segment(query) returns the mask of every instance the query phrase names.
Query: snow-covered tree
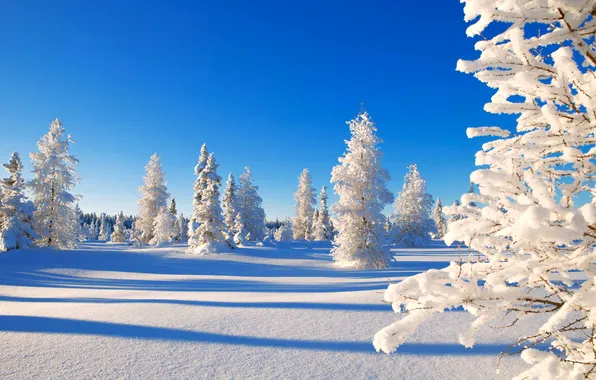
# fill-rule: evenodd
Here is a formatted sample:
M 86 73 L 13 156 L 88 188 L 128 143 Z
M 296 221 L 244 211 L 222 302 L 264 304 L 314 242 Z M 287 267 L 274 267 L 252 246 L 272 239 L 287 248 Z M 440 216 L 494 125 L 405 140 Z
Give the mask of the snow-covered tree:
M 245 226 L 244 222 L 242 218 L 242 214 L 240 213 L 239 212 L 236 216 L 233 230 L 235 231 L 233 239 L 234 239 L 234 243 L 239 246 L 243 245 L 246 239 L 247 232 Z
M 94 240 L 92 241 L 98 240 L 99 234 L 99 226 L 98 226 L 96 221 L 94 219 L 89 226 L 89 240 Z
M 222 198 L 222 205 L 224 222 L 227 228 L 229 235 L 233 237 L 235 233 L 234 228 L 235 218 L 238 213 L 237 207 L 235 179 L 232 173 L 229 173 L 224 194 Z
M 2 166 L 9 172 L 9 177 L 0 180 L 0 250 L 4 250 L 17 249 L 29 246 L 34 239 L 38 237 L 32 226 L 33 220 L 34 207 L 32 202 L 28 200 L 24 193 L 25 183 L 22 177 L 22 163 L 18 153 L 14 152 L 7 163 Z
M 223 220 L 219 197 L 219 187 L 221 184 L 221 178 L 217 173 L 217 166 L 213 152 L 208 157 L 205 167 L 201 171 L 199 177 L 199 187 L 201 194 L 198 198 L 200 202 L 195 208 L 195 212 L 193 218 L 198 225 L 189 237 L 189 252 L 202 255 L 206 254 L 219 252 L 226 248 L 233 247 L 232 242 L 228 240 L 227 229 Z
M 393 201 L 393 195 L 386 189 L 386 183 L 390 178 L 388 171 L 382 168 L 381 163 L 382 154 L 379 149 L 379 145 L 382 141 L 376 134 L 377 129 L 367 113 L 363 112 L 354 119 L 348 122 L 351 134 L 351 139 L 347 141 L 347 151 L 339 160 L 340 164 L 333 168 L 331 182 L 335 184 L 334 189 L 340 200 L 332 206 L 336 217 L 334 223 L 338 231 L 333 241 L 332 253 L 334 260 L 341 264 L 361 268 L 386 268 L 389 264 L 389 252 L 383 245 L 385 237 L 383 226 L 384 222 L 382 211 L 385 206 Z
M 422 246 L 430 241 L 430 233 L 435 232 L 435 226 L 430 216 L 433 201 L 431 196 L 426 191 L 426 183 L 420 174 L 415 164 L 409 166 L 409 170 L 404 179 L 404 184 L 402 189 L 394 203 L 394 214 L 392 215 L 393 229 L 393 237 L 394 243 L 410 247 Z
M 246 232 L 245 239 L 252 241 L 259 241 L 263 239 L 265 227 L 265 213 L 262 207 L 262 200 L 258 193 L 259 187 L 253 184 L 252 173 L 250 169 L 246 166 L 245 171 L 240 178 L 240 185 L 237 192 L 238 210 L 242 215 L 242 219 Z
M 138 201 L 139 209 L 139 213 L 136 225 L 137 232 L 139 233 L 142 243 L 149 243 L 155 234 L 153 232 L 155 219 L 162 208 L 167 208 L 167 203 L 169 196 L 167 190 L 166 183 L 161 163 L 160 158 L 157 154 L 153 154 L 145 168 L 146 172 L 144 179 L 144 185 L 139 188 L 141 196 Z
M 188 221 L 181 212 L 176 221 L 176 232 L 177 230 L 176 240 L 180 242 L 187 242 L 188 240 L 188 231 L 187 224 L 188 226 Z
M 289 242 L 293 240 L 292 222 L 288 219 L 275 231 L 274 236 L 275 240 L 281 242 Z
M 124 225 L 124 216 L 122 211 L 117 217 L 116 222 L 114 226 L 113 231 L 110 237 L 111 237 L 111 241 L 117 243 L 121 243 L 126 242 L 126 229 Z
M 111 229 L 111 224 L 108 218 L 105 214 L 101 214 L 101 220 L 99 236 L 99 240 L 107 241 L 110 239 Z
M 443 208 L 440 200 L 438 198 L 432 213 L 432 217 L 436 227 L 436 237 L 442 239 L 447 231 L 447 221 L 443 213 Z
M 170 203 L 169 210 L 171 214 L 175 217 L 178 215 L 176 201 L 173 197 Z
M 298 188 L 294 195 L 294 198 L 296 202 L 296 215 L 292 222 L 294 238 L 296 240 L 307 239 L 311 238 L 309 232 L 311 230 L 314 205 L 316 205 L 315 190 L 312 186 L 312 180 L 308 169 L 304 169 L 300 174 Z
M 56 119 L 52 122 L 48 133 L 41 138 L 37 145 L 39 151 L 30 154 L 33 165 L 34 178 L 29 184 L 36 209 L 34 215 L 34 228 L 39 237 L 35 242 L 41 246 L 48 246 L 60 249 L 71 248 L 77 245 L 78 222 L 74 207 L 78 197 L 70 193 L 79 180 L 75 168 L 78 163 L 78 159 L 69 153 L 69 145 L 74 142 L 66 132 L 60 120 Z
M 459 336 L 460 344 L 469 347 L 474 346 L 476 333 L 489 324 L 513 326 L 531 318 L 532 322 L 541 321 L 534 331 L 519 328 L 520 335 L 503 354 L 521 351 L 521 357 L 529 366 L 517 379 L 573 379 L 594 378 L 596 371 L 596 229 L 595 149 L 596 100 L 595 9 L 593 1 L 465 0 L 465 19 L 474 23 L 467 29 L 470 36 L 483 35 L 475 47 L 482 52 L 476 61 L 459 61 L 458 70 L 473 74 L 497 92 L 484 108 L 491 113 L 519 114 L 515 132 L 495 127 L 469 128 L 468 137 L 495 136 L 476 155 L 476 162 L 481 168 L 471 173 L 470 180 L 478 185 L 479 193 L 462 195 L 460 206 L 445 208 L 446 213 L 466 216 L 449 226 L 446 242 L 462 241 L 481 255 L 478 261 L 452 263 L 448 268 L 426 272 L 389 286 L 384 297 L 395 309 L 403 311 L 399 320 L 376 334 L 374 344 L 379 351 L 391 352 L 432 315 L 461 306 L 476 318 Z M 535 319 L 536 314 L 544 314 L 543 318 Z
M 163 206 L 159 211 L 157 215 L 154 219 L 153 236 L 149 243 L 150 245 L 157 246 L 161 246 L 172 242 L 176 234 L 175 224 L 176 220 L 175 216 L 171 213 L 169 209 Z
M 196 164 L 194 168 L 194 172 L 197 177 L 194 184 L 193 191 L 194 189 L 193 200 L 193 212 L 189 221 L 187 234 L 190 236 L 192 235 L 194 230 L 198 227 L 198 223 L 195 219 L 195 215 L 201 203 L 201 198 L 203 189 L 202 186 L 200 174 L 204 169 L 206 165 L 209 156 L 208 149 L 206 143 L 204 143 L 201 148 L 200 154 L 197 165 Z
M 312 236 L 313 240 L 317 241 L 330 240 L 332 237 L 332 233 L 330 219 L 327 204 L 327 199 L 328 199 L 325 186 L 323 186 L 319 195 L 320 209 L 316 210 L 318 216 L 314 222 L 313 220 Z

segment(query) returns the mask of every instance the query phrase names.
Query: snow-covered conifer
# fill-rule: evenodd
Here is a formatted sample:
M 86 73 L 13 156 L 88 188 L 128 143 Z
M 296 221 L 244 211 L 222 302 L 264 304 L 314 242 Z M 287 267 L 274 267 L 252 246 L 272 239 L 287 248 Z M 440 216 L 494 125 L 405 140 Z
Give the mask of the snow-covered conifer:
M 484 109 L 492 113 L 519 114 L 515 132 L 494 127 L 469 128 L 468 137 L 495 136 L 475 155 L 478 168 L 469 178 L 478 185 L 479 193 L 463 194 L 460 206 L 445 208 L 446 214 L 466 217 L 450 224 L 445 242 L 462 241 L 481 255 L 477 262 L 452 263 L 449 267 L 420 274 L 389 286 L 384 299 L 401 312 L 399 320 L 375 334 L 374 345 L 379 350 L 390 352 L 400 345 L 423 323 L 436 313 L 461 306 L 475 317 L 458 338 L 462 345 L 469 347 L 475 344 L 475 335 L 488 325 L 514 326 L 532 318 L 518 334 L 504 354 L 521 350 L 521 358 L 530 366 L 515 378 L 522 379 L 569 379 L 592 378 L 596 372 L 596 214 L 594 127 L 596 123 L 596 92 L 594 40 L 594 2 L 513 0 L 490 2 L 483 0 L 465 0 L 465 19 L 474 23 L 467 29 L 470 36 L 483 35 L 475 47 L 482 52 L 476 61 L 459 61 L 458 70 L 473 74 L 496 91 Z M 527 330 L 537 321 L 541 321 L 534 331 Z M 587 199 L 586 203 L 578 196 L 581 192 Z
M 0 180 L 0 250 L 4 250 L 17 249 L 29 246 L 37 236 L 32 226 L 33 220 L 34 207 L 32 202 L 27 200 L 24 190 L 26 185 L 22 177 L 22 164 L 18 153 L 14 152 L 7 163 L 2 165 L 9 172 L 9 177 Z
M 201 148 L 200 154 L 197 165 L 196 164 L 194 168 L 194 172 L 197 178 L 196 179 L 193 188 L 194 192 L 193 197 L 193 211 L 190 220 L 188 224 L 188 229 L 187 233 L 190 237 L 198 225 L 197 221 L 195 219 L 195 214 L 197 213 L 197 209 L 201 203 L 201 198 L 203 189 L 202 186 L 200 174 L 204 169 L 206 165 L 209 155 L 208 149 L 206 143 L 204 143 Z
M 174 238 L 176 233 L 175 226 L 176 219 L 174 215 L 170 212 L 168 208 L 162 207 L 154 219 L 153 236 L 149 243 L 150 245 L 157 246 L 161 246 L 172 242 Z
M 171 214 L 175 217 L 178 215 L 176 202 L 174 197 L 171 201 L 170 203 L 169 210 Z
M 113 231 L 110 237 L 112 242 L 119 243 L 127 242 L 126 241 L 126 229 L 124 225 L 124 216 L 122 211 L 117 217 L 116 222 L 114 226 Z
M 105 214 L 101 214 L 101 223 L 100 227 L 99 240 L 107 241 L 110 239 L 111 229 L 111 224 L 109 220 Z
M 390 178 L 388 171 L 382 168 L 381 163 L 382 154 L 379 149 L 380 139 L 376 134 L 377 129 L 367 113 L 363 112 L 354 119 L 348 122 L 351 134 L 351 139 L 347 141 L 347 151 L 339 160 L 340 164 L 333 168 L 331 182 L 335 184 L 334 189 L 340 200 L 332 207 L 335 214 L 335 227 L 339 231 L 334 239 L 332 253 L 334 260 L 343 265 L 353 266 L 359 268 L 386 268 L 389 264 L 389 256 L 388 251 L 383 245 L 385 238 L 383 226 L 384 219 L 382 212 L 385 205 L 393 202 L 393 195 L 386 189 L 386 183 Z
M 432 216 L 435 223 L 436 229 L 436 237 L 442 239 L 447 231 L 447 222 L 445 217 L 443 213 L 443 208 L 440 199 L 437 200 L 434 210 L 433 208 Z
M 317 219 L 313 223 L 312 236 L 313 240 L 319 241 L 328 240 L 332 239 L 332 232 L 330 219 L 327 204 L 327 199 L 328 199 L 325 186 L 323 186 L 319 196 L 320 208 L 317 212 Z
M 296 203 L 296 215 L 293 220 L 293 232 L 295 240 L 307 239 L 310 237 L 309 231 L 311 230 L 313 213 L 313 207 L 316 202 L 315 195 L 315 190 L 312 186 L 312 180 L 308 169 L 304 169 L 300 174 L 298 188 L 294 196 Z
M 293 240 L 292 222 L 288 219 L 280 226 L 274 234 L 274 237 L 276 241 L 283 242 L 289 242 Z
M 78 159 L 69 153 L 69 146 L 73 141 L 66 131 L 58 118 L 51 123 L 49 132 L 41 138 L 37 145 L 39 151 L 30 154 L 33 164 L 34 178 L 29 184 L 36 209 L 34 215 L 34 228 L 39 237 L 36 241 L 37 245 L 54 247 L 60 249 L 71 248 L 77 245 L 78 220 L 74 207 L 78 197 L 69 193 L 79 181 L 75 168 L 78 163 Z
M 259 187 L 253 184 L 252 173 L 250 169 L 246 166 L 245 171 L 240 178 L 240 185 L 237 192 L 238 210 L 242 215 L 242 219 L 246 232 L 245 239 L 252 241 L 259 241 L 263 239 L 265 227 L 265 213 L 262 207 L 262 200 L 258 193 Z
M 222 205 L 224 222 L 227 228 L 229 235 L 232 236 L 235 234 L 234 229 L 235 218 L 238 212 L 237 208 L 236 191 L 235 179 L 232 173 L 229 173 L 228 179 L 227 179 L 225 192 L 222 198 Z
M 153 154 L 145 168 L 146 172 L 144 179 L 144 185 L 139 188 L 141 196 L 138 201 L 139 209 L 139 213 L 136 225 L 137 232 L 139 233 L 142 243 L 149 243 L 153 237 L 154 221 L 161 209 L 167 207 L 167 201 L 169 197 L 167 190 L 166 183 L 161 163 L 160 158 L 157 154 Z
M 212 253 L 216 253 L 226 248 L 233 247 L 232 242 L 228 240 L 227 229 L 223 221 L 222 212 L 219 197 L 219 187 L 221 184 L 221 178 L 217 173 L 217 166 L 213 152 L 208 157 L 205 167 L 201 171 L 199 177 L 199 187 L 201 192 L 199 204 L 195 206 L 195 211 L 193 218 L 198 225 L 189 237 L 189 252 L 202 255 Z
M 420 174 L 415 164 L 409 166 L 409 171 L 405 176 L 402 190 L 395 201 L 394 206 L 394 213 L 392 217 L 393 227 L 393 239 L 396 244 L 412 247 L 422 246 L 430 241 L 430 233 L 435 232 L 435 227 L 434 223 L 430 217 L 430 213 L 432 208 L 432 197 L 426 191 L 426 183 Z
M 177 241 L 182 242 L 187 242 L 188 240 L 188 229 L 187 227 L 188 221 L 181 212 L 176 221 Z
M 234 228 L 233 230 L 235 231 L 233 239 L 234 239 L 234 243 L 239 246 L 243 245 L 245 241 L 247 233 L 244 222 L 242 218 L 242 214 L 240 213 L 239 212 L 236 216 L 234 224 Z

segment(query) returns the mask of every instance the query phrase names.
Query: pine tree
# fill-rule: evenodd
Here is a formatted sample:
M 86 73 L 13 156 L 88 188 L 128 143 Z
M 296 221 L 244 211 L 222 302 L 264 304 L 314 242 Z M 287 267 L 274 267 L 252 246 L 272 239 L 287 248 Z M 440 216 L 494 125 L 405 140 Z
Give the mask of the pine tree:
M 238 213 L 236 216 L 234 225 L 234 229 L 235 233 L 233 238 L 236 245 L 240 246 L 244 245 L 245 239 L 247 233 L 244 222 L 242 218 L 242 214 Z
M 126 229 L 124 225 L 124 216 L 122 211 L 117 217 L 112 234 L 111 235 L 111 241 L 117 243 L 121 243 L 126 242 Z
M 381 153 L 378 146 L 382 141 L 376 136 L 376 128 L 366 112 L 362 112 L 354 119 L 348 122 L 352 138 L 347 142 L 347 150 L 343 157 L 339 158 L 340 164 L 333 168 L 331 182 L 335 183 L 334 188 L 339 197 L 339 201 L 332 207 L 336 217 L 334 222 L 338 232 L 333 241 L 332 253 L 334 260 L 343 265 L 351 266 L 359 268 L 386 268 L 389 264 L 389 257 L 388 250 L 383 246 L 384 240 L 383 219 L 382 211 L 385 205 L 393 201 L 393 195 L 386 189 L 386 183 L 390 178 L 388 171 L 381 167 Z
M 138 202 L 139 208 L 139 213 L 136 225 L 137 232 L 140 234 L 141 243 L 149 243 L 153 237 L 154 221 L 161 209 L 167 207 L 167 201 L 169 197 L 160 158 L 157 154 L 153 154 L 145 168 L 146 172 L 144 179 L 144 185 L 139 188 L 141 196 Z
M 566 379 L 593 378 L 596 370 L 596 203 L 594 187 L 596 151 L 594 144 L 596 105 L 594 34 L 594 1 L 465 0 L 465 19 L 473 23 L 467 30 L 468 36 L 482 36 L 475 46 L 481 53 L 476 61 L 458 61 L 457 70 L 473 74 L 496 91 L 484 108 L 491 113 L 518 114 L 515 132 L 494 127 L 468 128 L 467 137 L 492 137 L 475 156 L 478 167 L 469 178 L 478 185 L 479 193 L 463 194 L 460 206 L 444 208 L 448 215 L 463 215 L 461 219 L 451 223 L 445 241 L 449 244 L 460 240 L 479 254 L 478 260 L 452 264 L 447 268 L 422 273 L 390 286 L 384 297 L 400 314 L 398 321 L 378 332 L 373 342 L 378 351 L 391 352 L 404 343 L 407 337 L 437 313 L 460 307 L 473 315 L 459 336 L 460 343 L 468 348 L 474 345 L 476 334 L 494 324 L 502 324 L 505 328 L 521 324 L 525 327 L 509 331 L 517 335 L 502 355 L 521 352 L 520 358 L 529 365 L 516 379 Z
M 176 221 L 177 239 L 177 241 L 182 242 L 187 242 L 188 240 L 188 231 L 187 224 L 188 226 L 188 221 L 181 212 Z
M 32 202 L 27 200 L 24 190 L 26 185 L 22 177 L 22 164 L 18 153 L 14 152 L 7 163 L 2 165 L 9 172 L 9 177 L 0 180 L 0 250 L 4 250 L 17 249 L 29 246 L 34 239 L 38 237 L 33 228 L 33 219 L 34 207 Z
M 299 176 L 299 183 L 298 188 L 294 196 L 296 203 L 296 215 L 293 221 L 293 232 L 295 240 L 307 239 L 310 237 L 309 231 L 312 225 L 313 207 L 316 203 L 315 194 L 315 190 L 312 186 L 312 180 L 308 169 L 304 169 Z
M 292 224 L 290 220 L 288 219 L 278 228 L 274 235 L 275 240 L 281 242 L 288 242 L 292 241 L 293 237 Z
M 436 238 L 442 239 L 446 233 L 447 227 L 447 222 L 445 217 L 443 213 L 442 202 L 438 198 L 434 209 L 432 215 L 436 228 Z
M 394 213 L 392 217 L 393 227 L 393 238 L 395 243 L 409 247 L 418 247 L 427 244 L 430 240 L 430 234 L 435 232 L 435 226 L 430 216 L 433 201 L 431 196 L 426 191 L 426 183 L 420 174 L 416 165 L 409 165 L 409 171 L 405 177 L 403 187 L 394 204 Z
M 111 230 L 111 226 L 109 221 L 106 215 L 102 213 L 101 220 L 100 231 L 99 236 L 99 240 L 108 241 L 110 237 Z
M 176 203 L 175 198 L 172 198 L 169 208 L 170 213 L 175 217 L 178 215 Z
M 162 207 L 154 219 L 153 236 L 149 243 L 154 246 L 161 246 L 172 242 L 176 233 L 175 226 L 176 219 L 174 215 L 170 212 L 168 208 Z
M 320 208 L 317 212 L 317 217 L 313 224 L 312 232 L 313 240 L 319 241 L 328 240 L 332 239 L 332 233 L 329 215 L 327 205 L 327 199 L 326 187 L 322 186 L 319 197 L 320 203 Z
M 201 203 L 201 198 L 203 189 L 200 176 L 206 165 L 209 156 L 208 149 L 206 143 L 204 143 L 201 148 L 200 154 L 197 165 L 194 167 L 194 172 L 197 177 L 194 184 L 193 191 L 194 189 L 193 202 L 193 212 L 191 216 L 190 220 L 188 224 L 188 235 L 191 236 L 196 228 L 199 226 L 195 218 L 195 214 L 197 213 L 197 208 L 199 208 Z
M 59 249 L 72 248 L 76 246 L 77 240 L 78 222 L 74 207 L 78 197 L 69 193 L 79 181 L 75 168 L 79 161 L 73 156 L 69 154 L 69 145 L 74 142 L 66 132 L 60 120 L 56 119 L 50 126 L 49 132 L 41 138 L 37 145 L 39 151 L 30 154 L 33 164 L 34 179 L 28 184 L 33 196 L 36 209 L 34 216 L 34 228 L 39 237 L 35 242 L 41 246 L 47 246 Z
M 205 166 L 200 174 L 199 181 L 199 188 L 201 189 L 200 202 L 195 208 L 194 220 L 198 223 L 198 226 L 189 237 L 189 252 L 202 255 L 206 254 L 219 252 L 223 249 L 233 247 L 231 242 L 227 240 L 227 229 L 223 221 L 222 212 L 219 197 L 219 187 L 221 184 L 221 178 L 217 173 L 217 166 L 213 152 L 208 158 Z
M 226 189 L 222 199 L 223 216 L 225 225 L 226 225 L 229 235 L 233 237 L 235 233 L 234 228 L 235 218 L 238 212 L 237 208 L 236 191 L 236 187 L 234 177 L 230 172 L 226 184 Z
M 242 220 L 246 230 L 245 238 L 250 241 L 260 241 L 264 238 L 265 220 L 265 213 L 262 207 L 262 200 L 258 193 L 259 187 L 253 184 L 252 173 L 250 169 L 246 166 L 245 171 L 240 178 L 240 185 L 237 192 L 238 210 L 242 215 Z

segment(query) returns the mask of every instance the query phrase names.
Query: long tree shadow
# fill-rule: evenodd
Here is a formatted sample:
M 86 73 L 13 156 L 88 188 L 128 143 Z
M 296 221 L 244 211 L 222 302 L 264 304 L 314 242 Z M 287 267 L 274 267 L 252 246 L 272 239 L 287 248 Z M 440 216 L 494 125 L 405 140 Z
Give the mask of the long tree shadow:
M 367 341 L 329 341 L 271 338 L 232 335 L 158 327 L 144 326 L 114 323 L 59 318 L 28 316 L 0 316 L 0 331 L 6 332 L 64 334 L 84 335 L 146 340 L 187 342 L 273 348 L 364 353 L 375 354 L 371 343 Z M 397 355 L 416 355 L 435 356 L 450 355 L 454 356 L 467 355 L 494 355 L 503 351 L 508 346 L 499 344 L 477 344 L 471 350 L 457 344 L 443 343 L 409 343 L 400 347 Z

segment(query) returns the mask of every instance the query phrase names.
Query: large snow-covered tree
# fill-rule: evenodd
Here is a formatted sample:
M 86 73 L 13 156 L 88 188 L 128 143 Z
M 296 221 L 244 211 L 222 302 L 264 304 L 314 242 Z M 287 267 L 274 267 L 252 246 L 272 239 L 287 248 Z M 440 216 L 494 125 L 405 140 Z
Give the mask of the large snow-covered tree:
M 187 233 L 190 237 L 192 235 L 194 230 L 198 227 L 198 223 L 195 219 L 195 214 L 197 213 L 197 209 L 201 203 L 201 198 L 203 189 L 200 176 L 206 165 L 209 155 L 208 149 L 206 143 L 204 143 L 201 148 L 198 163 L 195 165 L 194 170 L 196 177 L 193 188 L 194 192 L 193 197 L 193 211 L 190 220 L 188 224 L 188 229 Z
M 161 209 L 166 208 L 169 196 L 167 189 L 164 173 L 162 167 L 160 158 L 157 154 L 153 154 L 145 168 L 146 172 L 144 179 L 144 185 L 139 188 L 141 196 L 138 201 L 139 209 L 139 214 L 135 225 L 137 231 L 140 235 L 140 238 L 143 243 L 149 243 L 153 237 L 154 221 Z
M 237 192 L 238 210 L 241 214 L 246 232 L 245 239 L 253 241 L 259 241 L 263 239 L 265 227 L 265 212 L 262 206 L 262 199 L 258 194 L 259 187 L 253 184 L 252 173 L 250 169 L 246 166 L 245 171 L 240 178 L 240 184 Z
M 298 188 L 294 195 L 294 198 L 296 202 L 296 215 L 293 220 L 293 237 L 295 240 L 308 239 L 310 238 L 309 233 L 311 225 L 312 227 L 314 206 L 316 202 L 315 194 L 315 190 L 312 186 L 312 179 L 308 169 L 304 169 L 300 174 Z
M 435 224 L 436 233 L 436 237 L 442 239 L 447 231 L 447 221 L 443 213 L 443 207 L 440 199 L 438 198 L 432 213 L 432 217 Z
M 235 218 L 238 213 L 237 203 L 236 196 L 236 186 L 234 177 L 232 173 L 229 173 L 224 194 L 222 198 L 222 205 L 224 222 L 226 226 L 228 231 L 228 235 L 233 237 L 235 233 L 234 230 Z
M 319 197 L 320 207 L 318 210 L 318 218 L 314 221 L 313 225 L 312 234 L 312 239 L 316 241 L 330 240 L 332 237 L 332 233 L 329 212 L 328 213 L 327 201 L 328 197 L 326 191 L 326 186 L 322 186 Z
M 60 120 L 56 119 L 52 122 L 48 133 L 41 138 L 37 145 L 38 151 L 30 154 L 33 165 L 34 178 L 30 181 L 29 185 L 36 209 L 34 215 L 34 227 L 38 237 L 36 243 L 41 246 L 48 246 L 60 249 L 71 248 L 77 245 L 78 219 L 75 210 L 75 203 L 79 197 L 69 193 L 79 181 L 75 168 L 79 161 L 76 157 L 69 153 L 70 144 L 74 142 L 66 132 Z
M 32 202 L 27 200 L 24 190 L 26 185 L 22 177 L 22 163 L 18 153 L 14 152 L 7 163 L 2 166 L 8 171 L 9 177 L 0 180 L 0 250 L 4 250 L 17 249 L 29 246 L 37 236 L 33 228 L 33 219 L 34 207 Z
M 351 139 L 346 141 L 347 151 L 339 160 L 340 164 L 333 168 L 331 182 L 335 184 L 334 189 L 339 197 L 338 202 L 334 204 L 332 209 L 335 214 L 334 225 L 338 232 L 333 241 L 332 255 L 334 260 L 343 265 L 359 268 L 386 268 L 389 264 L 389 252 L 383 244 L 385 239 L 383 209 L 388 204 L 393 201 L 393 195 L 387 189 L 386 184 L 390 177 L 389 172 L 381 166 L 382 155 L 379 146 L 382 141 L 376 134 L 377 129 L 366 112 L 362 112 L 354 119 L 348 122 L 351 134 Z
M 114 225 L 112 234 L 110 236 L 110 240 L 113 242 L 117 243 L 121 243 L 126 242 L 127 237 L 126 236 L 126 229 L 124 225 L 124 216 L 123 212 L 119 212 L 121 213 L 117 216 L 115 225 Z
M 451 308 L 462 307 L 476 318 L 459 336 L 460 344 L 470 347 L 474 345 L 476 333 L 491 322 L 511 326 L 539 314 L 544 314 L 535 330 L 519 337 L 504 354 L 521 351 L 521 358 L 531 366 L 516 378 L 523 379 L 580 379 L 596 377 L 596 191 L 595 187 L 596 63 L 594 32 L 596 28 L 596 9 L 593 1 L 465 0 L 465 19 L 474 23 L 467 29 L 470 36 L 483 35 L 476 47 L 481 53 L 476 61 L 459 61 L 457 69 L 472 74 L 497 92 L 484 108 L 491 113 L 519 114 L 516 130 L 512 132 L 498 127 L 468 128 L 468 137 L 495 136 L 476 154 L 476 164 L 482 167 L 471 174 L 470 180 L 478 185 L 479 193 L 463 195 L 461 206 L 446 208 L 447 214 L 457 214 L 466 217 L 450 224 L 446 242 L 460 240 L 482 255 L 478 261 L 452 263 L 448 268 L 426 272 L 390 286 L 384 297 L 395 309 L 404 311 L 403 318 L 375 334 L 374 345 L 379 350 L 391 352 L 432 315 Z
M 199 177 L 199 187 L 201 192 L 199 204 L 195 208 L 195 212 L 193 218 L 198 225 L 189 237 L 189 252 L 202 255 L 212 253 L 217 253 L 226 248 L 233 248 L 233 244 L 228 238 L 227 229 L 223 220 L 219 197 L 219 187 L 221 184 L 221 178 L 217 173 L 217 166 L 214 154 L 210 153 L 205 166 L 201 171 Z
M 409 166 L 409 170 L 404 179 L 403 187 L 394 204 L 394 213 L 392 217 L 393 231 L 392 231 L 394 243 L 410 247 L 422 246 L 430 241 L 430 233 L 435 232 L 435 226 L 430 216 L 433 201 L 431 196 L 426 191 L 426 183 L 420 174 L 415 164 Z

